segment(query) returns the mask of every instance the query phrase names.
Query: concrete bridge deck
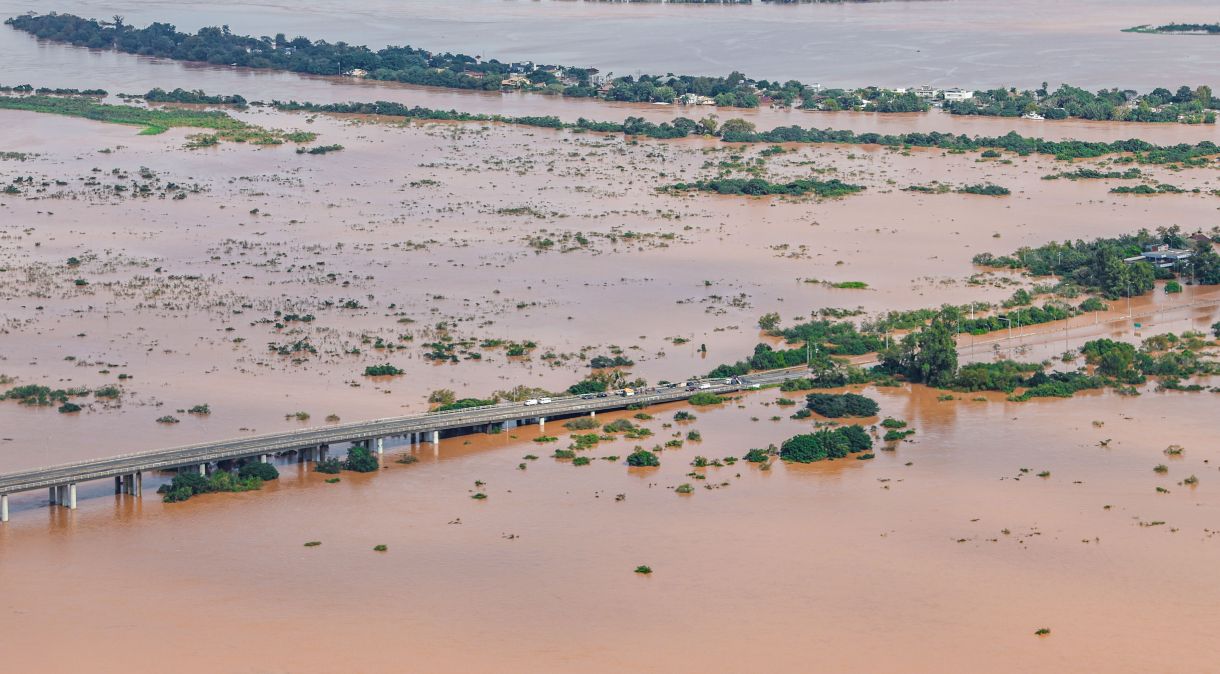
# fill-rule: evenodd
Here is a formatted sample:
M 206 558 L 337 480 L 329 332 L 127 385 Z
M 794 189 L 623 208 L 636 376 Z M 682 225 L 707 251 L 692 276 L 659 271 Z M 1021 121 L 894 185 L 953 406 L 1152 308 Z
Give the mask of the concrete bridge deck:
M 274 455 L 295 452 L 302 458 L 315 459 L 332 443 L 367 443 L 380 454 L 386 437 L 410 437 L 412 441 L 427 441 L 437 447 L 441 432 L 463 429 L 480 429 L 502 424 L 536 421 L 543 425 L 548 418 L 568 417 L 636 406 L 648 406 L 684 400 L 699 392 L 731 393 L 756 385 L 766 385 L 806 375 L 807 370 L 801 367 L 742 376 L 732 385 L 723 380 L 694 380 L 694 391 L 685 386 L 651 388 L 630 397 L 611 393 L 605 397 L 563 396 L 544 404 L 528 405 L 518 402 L 341 424 L 146 451 L 52 466 L 0 475 L 0 522 L 8 520 L 8 495 L 45 488 L 49 490 L 51 503 L 76 508 L 76 484 L 93 480 L 115 479 L 116 491 L 140 495 L 143 472 L 194 468 L 205 474 L 208 465 L 220 461 L 258 458 L 264 462 Z

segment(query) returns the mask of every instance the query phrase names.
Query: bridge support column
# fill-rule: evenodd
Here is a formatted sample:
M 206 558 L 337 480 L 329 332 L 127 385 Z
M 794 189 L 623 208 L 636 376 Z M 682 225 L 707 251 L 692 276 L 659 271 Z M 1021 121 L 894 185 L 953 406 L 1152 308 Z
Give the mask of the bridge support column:
M 9 509 L 8 494 L 0 494 L 0 523 L 4 523 L 9 521 Z
M 134 495 L 138 497 L 142 497 L 142 470 L 134 474 Z
M 198 469 L 200 475 L 206 477 L 207 475 L 207 463 L 200 463 Z
M 378 438 L 375 440 L 376 450 L 377 454 L 380 456 L 384 454 L 384 449 L 383 438 Z
M 264 454 L 263 454 L 258 457 L 260 458 L 259 459 L 260 463 L 268 463 L 268 455 Z
M 430 441 L 434 446 L 434 447 L 439 445 L 439 431 L 431 431 L 431 437 Z
M 50 505 L 57 505 L 59 492 L 58 491 L 58 487 L 50 487 L 48 500 Z
M 545 427 L 546 419 L 545 417 L 541 417 L 538 419 L 539 429 L 541 431 L 545 431 Z
M 121 495 L 122 491 L 122 480 L 121 476 L 114 476 L 114 493 L 117 495 Z
M 596 410 L 591 410 L 589 413 L 589 415 L 592 419 L 592 417 L 596 417 Z
M 68 508 L 74 511 L 77 507 L 77 487 L 76 483 L 70 483 L 68 487 Z

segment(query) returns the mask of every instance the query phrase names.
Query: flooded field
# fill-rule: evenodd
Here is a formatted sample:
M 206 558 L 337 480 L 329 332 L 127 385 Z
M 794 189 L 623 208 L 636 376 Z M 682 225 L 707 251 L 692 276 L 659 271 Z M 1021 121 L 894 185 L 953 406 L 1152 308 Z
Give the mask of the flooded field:
M 120 385 L 121 398 L 93 401 L 80 416 L 2 403 L 3 470 L 252 433 L 285 430 L 333 416 L 349 421 L 425 410 L 430 391 L 452 389 L 461 397 L 482 397 L 522 385 L 560 391 L 589 373 L 590 358 L 620 353 L 636 363 L 631 372 L 652 381 L 696 376 L 750 354 L 761 338 L 755 320 L 772 310 L 794 324 L 824 306 L 875 312 L 1006 298 L 1023 280 L 974 268 L 969 259 L 981 251 L 1002 253 L 1060 238 L 1066 219 L 1079 239 L 1130 232 L 1154 222 L 1195 230 L 1209 226 L 1219 201 L 1207 191 L 1151 197 L 1108 194 L 1106 181 L 1042 180 L 1069 165 L 1042 157 L 982 160 L 975 154 L 806 146 L 763 158 L 763 147 L 731 148 L 715 141 L 635 142 L 616 137 L 480 124 L 398 124 L 291 114 L 251 113 L 246 117 L 268 127 L 309 128 L 345 150 L 322 156 L 299 155 L 290 147 L 260 149 L 232 144 L 199 151 L 183 150 L 181 133 L 141 137 L 128 127 L 8 112 L 13 122 L 0 132 L 0 147 L 19 147 L 38 156 L 0 163 L 4 183 L 25 175 L 40 185 L 2 200 L 5 217 L 0 240 L 6 340 L 0 372 L 22 383 L 49 382 L 60 388 Z M 714 174 L 717 166 L 763 161 L 774 176 L 832 175 L 867 187 L 864 193 L 839 200 L 817 201 L 658 193 L 657 187 Z M 910 193 L 901 188 L 933 181 L 954 185 L 991 181 L 1014 190 L 1010 197 Z M 1212 171 L 1196 169 L 1163 176 L 1184 189 L 1209 189 Z M 364 377 L 364 367 L 388 363 L 405 371 L 400 377 Z M 431 345 L 445 336 L 468 345 L 440 354 Z M 1158 296 L 1166 306 L 1194 301 L 1195 288 L 1181 297 Z M 865 281 L 866 290 L 833 288 L 843 281 Z M 201 403 L 210 406 L 206 417 L 182 413 Z M 154 423 L 169 414 L 181 423 Z
M 635 469 L 597 458 L 629 453 L 633 441 L 605 443 L 581 453 L 596 459 L 586 467 L 547 457 L 570 433 L 559 429 L 560 443 L 535 444 L 536 429 L 445 439 L 437 456 L 423 447 L 419 462 L 329 484 L 288 464 L 279 483 L 250 494 L 199 497 L 182 506 L 92 494 L 75 513 L 59 509 L 23 511 L 0 534 L 5 634 L 10 668 L 66 671 L 84 666 L 107 671 L 136 649 L 144 660 L 175 660 L 178 671 L 390 671 L 409 665 L 413 671 L 744 671 L 755 667 L 883 671 L 1184 671 L 1214 660 L 1217 589 L 1209 578 L 1220 557 L 1212 397 L 1195 395 L 1087 396 L 1070 400 L 1014 404 L 995 398 L 942 402 L 923 390 L 869 389 L 886 414 L 910 421 L 917 434 L 871 461 L 846 460 L 823 464 L 690 468 L 697 455 L 717 459 L 782 440 L 810 424 L 788 420 L 774 392 L 757 392 L 723 408 L 696 408 L 693 422 L 672 422 L 677 406 L 650 411 L 657 441 L 698 429 L 704 439 L 662 452 L 660 468 Z M 45 654 L 62 641 L 69 623 L 75 647 L 47 662 Z M 1172 442 L 1185 446 L 1185 454 L 1168 461 L 1161 451 Z M 673 492 L 683 482 L 697 486 L 689 496 Z M 1164 477 L 1151 470 L 1158 462 L 1171 464 Z M 632 572 L 641 563 L 654 570 L 646 577 Z M 286 644 L 267 653 L 268 639 Z M 1197 487 L 1178 485 L 1194 474 Z
M 551 456 L 575 442 L 563 419 L 413 447 L 391 438 L 381 471 L 330 476 L 282 459 L 279 479 L 254 492 L 207 494 L 169 505 L 152 492 L 172 475 L 147 474 L 143 499 L 115 495 L 109 481 L 81 484 L 79 510 L 47 506 L 46 491 L 11 496 L 12 521 L 0 526 L 0 655 L 6 671 L 141 671 L 154 662 L 181 672 L 1064 671 L 1206 671 L 1216 660 L 1220 504 L 1216 377 L 1196 378 L 1204 391 L 1170 391 L 1150 381 L 1123 395 L 1112 388 L 1016 403 L 1001 393 L 948 393 L 913 385 L 851 387 L 880 403 L 880 415 L 859 420 L 877 441 L 868 460 L 752 463 L 741 458 L 827 422 L 793 415 L 805 392 L 752 391 L 715 406 L 680 404 L 597 415 L 648 430 L 604 437 L 573 460 Z M 1117 156 L 1085 161 L 869 146 L 737 146 L 707 139 L 661 141 L 496 124 L 415 122 L 252 109 L 230 113 L 260 127 L 318 133 L 308 147 L 343 146 L 324 155 L 228 142 L 188 151 L 185 129 L 140 136 L 138 128 L 28 112 L 0 111 L 0 390 L 23 384 L 113 391 L 81 398 L 76 414 L 0 400 L 0 473 L 113 454 L 425 411 L 433 391 L 483 398 L 498 392 L 560 391 L 590 374 L 592 358 L 620 356 L 648 383 L 696 376 L 782 341 L 759 331 L 759 317 L 775 311 L 787 327 L 833 308 L 865 320 L 889 311 L 1003 300 L 1044 280 L 973 266 L 973 255 L 1164 226 L 1215 233 L 1220 190 L 1216 169 L 1140 165 L 1136 179 L 1046 179 L 1070 169 L 1128 170 Z M 767 43 L 805 54 L 851 39 L 867 57 L 838 66 L 847 83 L 1031 84 L 994 63 L 1020 53 L 1021 76 L 1054 79 L 1053 62 L 1082 84 L 1122 74 L 1121 86 L 1205 81 L 1210 46 L 1174 53 L 1131 49 L 1127 40 L 1208 40 L 1119 34 L 1129 24 L 1204 18 L 1204 3 L 1041 3 L 922 2 L 812 7 L 699 7 L 429 0 L 400 7 L 248 5 L 202 9 L 171 2 L 110 7 L 79 0 L 56 10 L 198 26 L 224 15 L 235 32 L 296 32 L 374 44 L 391 42 L 628 68 L 641 51 L 604 42 L 637 20 L 642 44 L 686 24 L 685 16 L 742 17 L 733 65 L 763 76 Z M 114 93 L 180 86 L 268 99 L 389 100 L 468 111 L 614 119 L 704 114 L 679 108 L 458 92 L 181 64 L 37 43 L 0 26 L 0 45 L 13 65 L 0 82 L 105 87 Z M 1055 361 L 1097 337 L 1133 342 L 1166 332 L 1207 331 L 1220 319 L 1220 285 L 1168 293 L 1162 281 L 1153 293 L 1064 321 L 957 338 L 962 361 Z M 1215 126 L 1146 125 L 761 110 L 736 112 L 764 128 L 784 124 L 889 132 L 926 130 L 1108 140 L 1136 137 L 1163 144 L 1218 139 Z M 837 179 L 866 189 L 840 199 L 726 196 L 663 189 L 719 175 Z M 719 72 L 716 54 L 689 45 L 722 38 L 734 23 L 714 18 L 651 54 L 674 71 Z M 915 433 L 903 441 L 882 441 L 881 419 L 903 419 Z M 628 468 L 624 458 L 638 447 L 657 450 L 659 468 Z M 1177 193 L 1112 194 L 1111 187 L 1172 184 Z M 913 53 L 887 81 L 878 74 L 900 47 Z M 953 191 L 981 183 L 1009 188 L 1001 198 Z M 365 376 L 365 367 L 390 364 L 401 376 Z

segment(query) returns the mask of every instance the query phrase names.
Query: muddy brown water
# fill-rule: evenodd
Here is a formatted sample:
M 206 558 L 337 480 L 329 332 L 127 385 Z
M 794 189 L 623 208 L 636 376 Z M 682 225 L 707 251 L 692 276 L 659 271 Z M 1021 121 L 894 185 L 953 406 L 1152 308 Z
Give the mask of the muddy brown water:
M 775 668 L 886 671 L 1000 670 L 1135 671 L 1205 668 L 1214 660 L 1216 531 L 1214 393 L 1096 393 L 1016 404 L 992 393 L 943 402 L 926 389 L 865 389 L 918 431 L 912 440 L 873 458 L 762 470 L 746 463 L 691 472 L 694 456 L 735 456 L 811 429 L 765 390 L 666 429 L 678 405 L 652 410 L 654 438 L 600 444 L 588 456 L 620 456 L 581 467 L 548 456 L 570 433 L 548 424 L 559 444 L 535 444 L 538 428 L 448 438 L 417 462 L 331 483 L 290 463 L 264 490 L 162 505 L 151 493 L 140 502 L 114 497 L 109 484 L 85 484 L 77 512 L 47 508 L 40 493 L 13 497 L 13 520 L 0 529 L 0 633 L 13 671 L 131 670 L 132 653 L 188 671 L 737 671 Z M 1116 181 L 1042 180 L 1067 165 L 1038 157 L 985 162 L 976 154 L 796 146 L 766 163 L 773 176 L 833 175 L 869 188 L 858 196 L 826 202 L 659 194 L 655 186 L 713 174 L 718 163 L 755 159 L 762 147 L 735 152 L 707 140 L 661 143 L 482 124 L 414 125 L 253 111 L 244 117 L 265 126 L 312 129 L 345 150 L 319 157 L 231 144 L 196 153 L 183 150 L 184 131 L 140 137 L 133 128 L 27 113 L 4 112 L 0 148 L 39 156 L 0 163 L 0 181 L 34 175 L 47 189 L 0 199 L 0 372 L 21 382 L 64 387 L 122 384 L 118 407 L 94 400 L 77 416 L 0 402 L 0 471 L 294 427 L 285 414 L 306 410 L 317 425 L 331 412 L 348 421 L 422 410 L 433 388 L 475 396 L 521 384 L 561 389 L 587 372 L 586 359 L 621 347 L 641 377 L 677 379 L 746 356 L 758 341 L 757 316 L 777 310 L 788 325 L 825 306 L 880 311 L 1005 298 L 1030 282 L 996 273 L 971 286 L 971 256 L 1059 239 L 1113 235 L 1163 223 L 1210 230 L 1216 218 L 1215 171 L 1148 168 L 1150 178 L 1201 192 L 1145 198 L 1109 194 Z M 967 358 L 1051 358 L 1096 336 L 1130 339 L 1166 331 L 1204 330 L 1217 319 L 1210 290 L 1190 287 L 1179 297 L 1161 292 L 1133 303 L 1139 335 L 1119 302 L 1108 315 L 1030 329 L 1008 342 L 968 346 Z M 487 348 L 483 360 L 437 365 L 422 358 L 440 322 L 457 338 L 533 340 L 540 346 L 524 361 Z M 141 166 L 168 182 L 201 187 L 183 199 L 114 197 L 112 185 L 137 183 Z M 913 194 L 900 188 L 936 180 L 954 185 L 990 181 L 1013 189 L 1010 198 Z M 628 469 L 621 460 L 636 444 L 651 448 L 691 429 L 704 440 L 664 451 L 659 470 Z M 581 232 L 592 242 L 578 251 L 536 250 L 527 240 Z M 305 337 L 319 348 L 296 363 L 267 349 Z M 383 362 L 403 367 L 405 376 L 376 380 L 360 376 L 364 366 Z M 309 325 L 272 326 L 275 310 L 317 315 Z M 809 281 L 867 281 L 868 291 L 840 290 Z M 403 350 L 378 352 L 363 336 L 403 344 Z M 177 412 L 202 402 L 213 408 L 206 418 Z M 1169 443 L 1187 448 L 1180 459 L 1162 454 Z
M 698 455 L 716 458 L 784 439 L 810 425 L 786 419 L 773 391 L 749 394 L 740 408 L 695 409 L 696 421 L 663 428 L 677 406 L 654 410 L 655 443 L 696 428 L 704 440 L 662 452 L 660 469 L 634 469 L 602 459 L 582 468 L 546 457 L 555 445 L 533 443 L 536 426 L 494 436 L 445 439 L 437 456 L 425 446 L 412 466 L 392 464 L 375 476 L 344 474 L 336 485 L 287 465 L 280 482 L 255 493 L 202 497 L 177 506 L 90 493 L 76 512 L 22 507 L 0 532 L 0 577 L 4 598 L 8 666 L 19 669 L 119 671 L 134 650 L 143 661 L 174 659 L 182 671 L 392 671 L 408 665 L 414 671 L 744 671 L 755 667 L 884 671 L 996 670 L 1141 671 L 1214 659 L 1216 585 L 1209 580 L 1217 558 L 1216 455 L 1210 396 L 1148 394 L 1134 399 L 1105 394 L 1013 405 L 997 398 L 940 403 L 929 391 L 865 390 L 882 402 L 882 414 L 905 418 L 917 431 L 912 440 L 871 460 L 760 468 L 750 464 L 693 470 L 688 464 Z M 591 457 L 627 454 L 634 442 L 618 440 L 586 452 Z M 1171 440 L 1187 447 L 1180 459 L 1167 460 L 1161 452 Z M 671 489 L 687 481 L 697 488 L 685 497 Z M 1177 484 L 1192 473 L 1200 479 L 1195 489 Z M 1156 463 L 1171 464 L 1166 477 L 1151 471 Z M 654 569 L 647 578 L 632 572 L 642 563 Z M 518 470 L 527 452 L 543 457 Z

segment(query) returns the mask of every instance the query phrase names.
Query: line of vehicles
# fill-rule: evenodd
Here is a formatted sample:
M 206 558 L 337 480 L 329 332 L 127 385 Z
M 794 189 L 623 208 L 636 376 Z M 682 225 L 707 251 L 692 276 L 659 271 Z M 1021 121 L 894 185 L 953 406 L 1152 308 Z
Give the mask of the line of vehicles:
M 588 393 L 580 395 L 580 399 L 587 400 L 611 397 L 609 396 L 629 397 L 675 389 L 684 387 L 688 392 L 709 389 L 717 385 L 741 385 L 741 380 L 737 377 L 726 377 L 728 378 L 697 381 L 693 380 L 680 382 L 668 383 L 652 387 L 636 389 L 631 387 L 611 392 Z M 554 399 L 547 397 L 526 399 L 523 404 L 527 406 L 543 405 L 552 403 Z M 751 388 L 757 388 L 756 384 Z

